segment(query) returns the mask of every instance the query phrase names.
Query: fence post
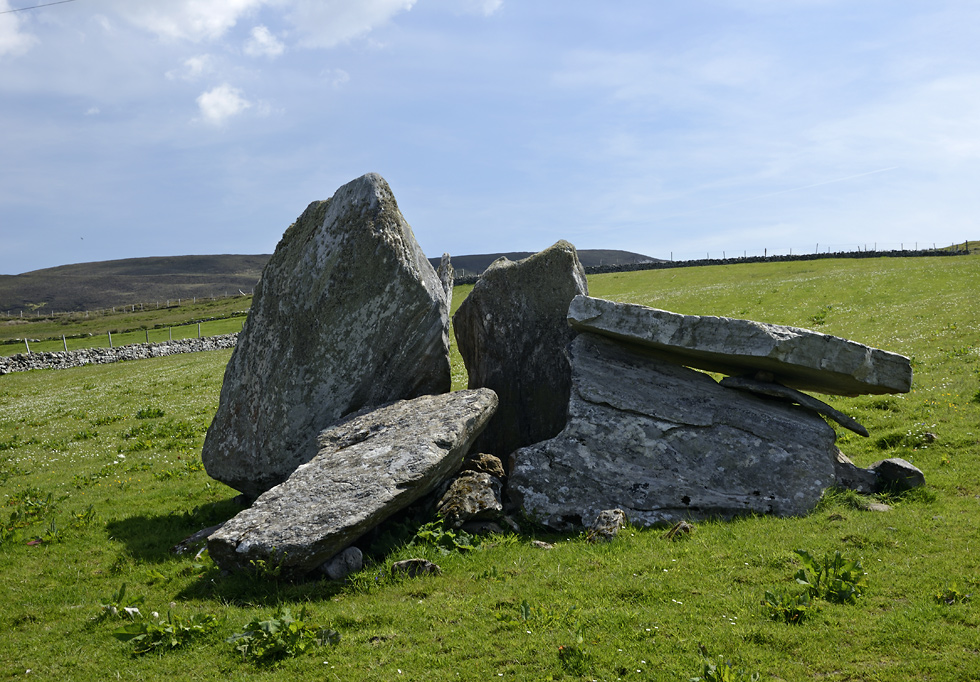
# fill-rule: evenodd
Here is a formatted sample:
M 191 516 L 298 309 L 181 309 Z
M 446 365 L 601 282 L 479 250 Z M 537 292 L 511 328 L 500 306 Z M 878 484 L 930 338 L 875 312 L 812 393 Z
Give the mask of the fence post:
M 169 340 L 172 341 L 172 327 L 168 327 L 168 332 Z
M 109 348 L 112 349 L 113 347 L 111 335 L 111 331 L 108 332 Z
M 201 337 L 201 323 L 198 323 L 197 326 L 197 336 L 199 340 Z
M 66 352 L 68 351 L 66 339 L 65 335 L 63 333 L 62 337 L 63 339 L 64 351 Z
M 27 353 L 30 357 L 31 354 L 31 351 L 29 345 L 28 340 L 25 336 L 24 342 L 27 349 Z
M 147 344 L 149 343 L 148 338 L 148 330 L 149 329 L 145 330 L 145 340 Z

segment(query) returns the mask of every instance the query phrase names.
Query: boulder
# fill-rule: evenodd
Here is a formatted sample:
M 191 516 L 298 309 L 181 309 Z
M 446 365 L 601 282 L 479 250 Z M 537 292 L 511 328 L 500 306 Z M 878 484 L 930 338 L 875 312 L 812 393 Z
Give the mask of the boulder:
M 605 509 L 619 508 L 637 525 L 669 524 L 697 518 L 728 518 L 742 514 L 802 515 L 810 511 L 834 480 L 835 432 L 822 418 L 801 407 L 724 388 L 706 374 L 663 361 L 650 352 L 586 332 L 571 343 L 573 382 L 567 426 L 556 438 L 517 450 L 508 482 L 508 496 L 534 518 L 558 530 L 578 529 Z
M 468 456 L 464 462 L 462 469 L 466 471 L 482 472 L 503 480 L 505 476 L 503 464 L 499 458 L 487 453 L 476 453 Z
M 519 447 L 553 437 L 564 427 L 570 384 L 570 370 L 566 347 L 574 335 L 566 320 L 568 305 L 576 295 L 587 293 L 586 277 L 574 247 L 566 242 L 560 241 L 549 248 L 516 263 L 501 257 L 488 267 L 452 319 L 458 347 L 468 372 L 470 388 L 486 387 L 494 390 L 500 398 L 499 410 L 475 445 L 476 449 L 504 458 Z
M 301 575 L 318 567 L 386 519 L 431 492 L 460 469 L 465 454 L 498 405 L 495 394 L 486 388 L 402 401 L 355 416 L 319 434 L 317 456 L 299 467 L 285 482 L 270 489 L 208 539 L 209 555 L 225 570 L 247 570 L 258 560 L 280 563 L 285 575 Z
M 249 314 L 225 373 L 218 409 L 206 436 L 202 456 L 208 474 L 252 498 L 284 480 L 317 452 L 316 434 L 352 412 L 392 401 L 449 391 L 451 379 L 448 351 L 448 308 L 443 284 L 422 252 L 386 181 L 371 173 L 344 185 L 329 200 L 313 202 L 285 233 L 257 283 Z
M 446 294 L 447 310 L 452 310 L 452 298 L 455 275 L 455 272 L 451 262 L 450 254 L 444 253 L 441 259 L 440 264 L 436 272 Z
M 838 449 L 834 454 L 835 485 L 839 487 L 849 489 L 862 494 L 872 494 L 878 491 L 878 475 L 873 471 L 858 467 L 845 455 Z
M 642 306 L 580 296 L 571 303 L 567 318 L 574 329 L 608 336 L 652 349 L 671 362 L 708 371 L 734 375 L 765 373 L 767 380 L 800 390 L 841 395 L 904 393 L 911 389 L 912 372 L 909 358 L 848 340 L 803 329 L 722 317 L 684 315 Z

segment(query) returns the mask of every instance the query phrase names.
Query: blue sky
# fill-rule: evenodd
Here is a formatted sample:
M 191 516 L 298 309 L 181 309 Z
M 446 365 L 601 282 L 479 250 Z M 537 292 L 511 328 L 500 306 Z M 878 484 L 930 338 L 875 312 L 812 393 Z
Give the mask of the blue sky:
M 10 11 L 53 0 L 0 0 L 0 274 L 14 274 L 62 264 L 144 256 L 227 253 L 271 253 L 286 227 L 314 200 L 327 198 L 342 184 L 369 171 L 384 175 L 427 255 L 539 250 L 563 238 L 582 248 L 617 248 L 674 259 L 857 248 L 944 245 L 980 237 L 980 50 L 975 46 L 980 4 L 971 1 L 833 0 L 576 1 L 445 0 L 76 0 L 25 11 Z

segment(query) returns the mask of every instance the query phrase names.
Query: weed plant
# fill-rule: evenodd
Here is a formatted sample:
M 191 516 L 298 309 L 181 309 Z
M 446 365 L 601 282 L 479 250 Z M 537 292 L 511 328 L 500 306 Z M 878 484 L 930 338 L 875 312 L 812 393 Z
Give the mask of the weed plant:
M 980 680 L 980 614 L 971 595 L 980 586 L 980 404 L 973 399 L 980 390 L 980 255 L 956 258 L 876 259 L 719 266 L 605 275 L 589 278 L 593 295 L 689 313 L 725 315 L 810 327 L 910 356 L 916 372 L 912 391 L 906 395 L 826 399 L 869 427 L 871 439 L 840 431 L 839 446 L 861 467 L 886 457 L 904 457 L 925 472 L 928 488 L 870 499 L 890 505 L 890 512 L 873 511 L 868 498 L 832 489 L 814 512 L 803 518 L 752 517 L 702 523 L 680 543 L 664 540 L 664 529 L 627 528 L 611 543 L 589 544 L 583 535 L 559 536 L 529 525 L 526 533 L 484 537 L 469 551 L 459 551 L 439 527 L 428 528 L 436 542 L 413 540 L 431 517 L 408 515 L 363 541 L 369 562 L 346 582 L 290 582 L 248 574 L 223 575 L 204 553 L 173 554 L 169 549 L 188 536 L 238 513 L 237 492 L 210 479 L 200 467 L 200 445 L 215 410 L 228 350 L 58 371 L 38 371 L 0 376 L 0 628 L 0 676 L 74 680 L 588 680 L 629 681 L 711 679 L 858 680 Z M 820 600 L 798 627 L 774 620 L 759 601 L 764 592 L 799 594 L 800 546 L 820 557 L 840 555 L 859 561 L 870 578 L 854 604 Z M 309 646 L 268 665 L 254 663 L 224 640 L 276 615 L 305 610 L 304 623 L 326 624 L 341 636 L 337 644 Z M 156 628 L 193 628 L 195 623 L 208 630 L 134 656 L 133 641 L 121 642 L 112 633 L 135 624 L 148 645 Z M 419 557 L 440 564 L 441 576 L 392 577 L 392 562 Z M 454 388 L 467 382 L 459 357 L 454 354 Z M 139 621 L 117 615 L 128 607 L 141 611 Z M 540 549 L 531 540 L 546 540 L 554 549 Z M 116 616 L 98 618 L 114 604 Z M 894 432 L 909 438 L 878 440 Z

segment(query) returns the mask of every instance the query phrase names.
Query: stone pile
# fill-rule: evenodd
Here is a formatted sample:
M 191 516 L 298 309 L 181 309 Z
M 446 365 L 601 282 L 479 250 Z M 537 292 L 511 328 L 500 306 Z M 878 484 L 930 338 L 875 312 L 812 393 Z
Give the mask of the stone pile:
M 372 173 L 343 186 L 328 201 L 314 202 L 286 232 L 256 287 L 252 308 L 226 372 L 219 408 L 207 436 L 202 457 L 208 472 L 255 502 L 211 534 L 207 544 L 214 560 L 229 571 L 273 564 L 292 577 L 319 571 L 337 580 L 362 565 L 358 539 L 410 505 L 429 499 L 450 528 L 498 530 L 510 505 L 557 529 L 590 528 L 591 540 L 611 539 L 624 523 L 657 524 L 752 513 L 795 515 L 809 512 L 827 487 L 841 482 L 863 490 L 920 483 L 913 471 L 892 460 L 859 470 L 838 449 L 826 417 L 860 433 L 863 426 L 802 390 L 848 395 L 908 391 L 912 372 L 906 358 L 806 330 L 721 318 L 687 316 L 588 297 L 585 275 L 573 246 L 565 241 L 517 263 L 501 259 L 487 270 L 453 319 L 457 343 L 469 373 L 469 389 L 449 394 L 448 313 L 454 274 L 447 254 L 436 272 L 422 254 L 385 181 Z M 412 564 L 403 568 L 409 576 L 438 569 Z M 700 369 L 731 375 L 719 383 Z

